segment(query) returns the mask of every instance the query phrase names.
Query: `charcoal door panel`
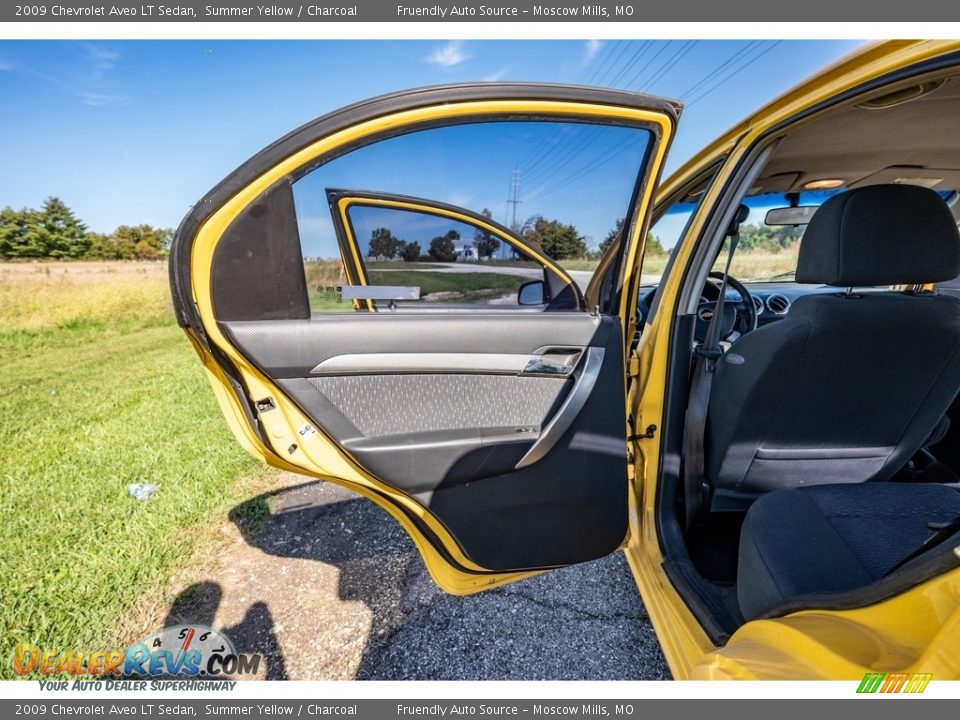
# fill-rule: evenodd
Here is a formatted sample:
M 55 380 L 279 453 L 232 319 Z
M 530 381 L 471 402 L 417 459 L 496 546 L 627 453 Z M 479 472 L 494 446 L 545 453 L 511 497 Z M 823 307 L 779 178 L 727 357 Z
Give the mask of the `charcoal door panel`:
M 624 377 L 619 323 L 583 314 L 498 314 L 443 316 L 366 314 L 292 321 L 223 323 L 231 340 L 371 475 L 419 500 L 442 521 L 470 559 L 488 570 L 534 569 L 579 562 L 608 554 L 622 541 L 627 528 L 625 423 L 623 411 Z M 602 361 L 589 395 L 566 430 L 553 439 L 546 456 L 517 470 L 517 465 L 567 403 L 584 370 L 577 359 L 590 348 L 603 348 Z M 567 375 L 525 374 L 516 370 L 526 357 L 562 357 L 568 352 L 572 369 Z

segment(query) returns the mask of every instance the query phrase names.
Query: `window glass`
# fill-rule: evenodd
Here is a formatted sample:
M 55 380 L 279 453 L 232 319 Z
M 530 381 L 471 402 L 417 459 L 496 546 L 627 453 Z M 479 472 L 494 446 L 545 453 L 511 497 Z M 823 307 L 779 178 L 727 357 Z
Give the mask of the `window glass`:
M 845 191 L 842 187 L 834 190 L 801 192 L 793 196 L 792 203 L 797 207 L 791 208 L 791 201 L 784 193 L 766 193 L 747 197 L 742 201 L 750 210 L 746 220 L 741 226 L 739 243 L 731 264 L 731 276 L 743 281 L 794 282 L 800 244 L 809 218 L 803 212 L 812 212 L 831 197 Z M 722 272 L 726 263 L 728 247 L 725 243 L 714 264 L 713 270 Z M 794 218 L 803 221 L 798 224 L 782 224 L 789 210 L 799 214 Z
M 400 195 L 452 206 L 489 217 L 526 242 L 534 245 L 568 272 L 582 290 L 586 288 L 599 260 L 602 245 L 628 211 L 650 144 L 651 132 L 634 127 L 563 121 L 495 121 L 436 127 L 381 140 L 333 159 L 297 180 L 293 188 L 313 310 L 337 309 L 333 300 L 316 289 L 342 284 L 341 255 L 328 201 L 328 191 L 358 190 L 366 193 Z M 399 272 L 400 268 L 383 265 L 405 263 L 405 283 L 437 290 L 423 293 L 421 302 L 504 303 L 508 291 L 528 277 L 543 269 L 502 241 L 491 252 L 473 227 L 440 226 L 431 216 L 394 212 L 389 219 L 381 210 L 357 217 L 360 252 L 372 273 Z M 383 233 L 375 255 L 370 255 L 371 234 L 380 227 L 392 232 L 396 242 Z M 438 243 L 430 254 L 432 240 L 452 230 L 453 257 L 444 243 Z M 416 259 L 412 247 L 403 255 L 401 242 L 420 245 Z M 382 283 L 385 276 L 370 274 L 371 281 Z M 441 284 L 437 274 L 449 275 Z
M 681 238 L 690 219 L 699 205 L 698 201 L 683 200 L 673 204 L 661 215 L 648 232 L 641 269 L 641 284 L 655 284 L 659 282 L 663 274 L 670 255 Z
M 357 240 L 370 285 L 416 287 L 422 302 L 510 305 L 518 305 L 518 288 L 526 281 L 543 279 L 543 270 L 539 264 L 486 229 L 444 216 L 386 207 L 352 205 L 348 212 L 351 229 Z

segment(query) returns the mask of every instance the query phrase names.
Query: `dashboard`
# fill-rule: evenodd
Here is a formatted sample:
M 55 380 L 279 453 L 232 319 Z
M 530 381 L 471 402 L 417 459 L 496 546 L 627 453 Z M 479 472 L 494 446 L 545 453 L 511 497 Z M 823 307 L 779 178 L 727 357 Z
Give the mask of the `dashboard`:
M 753 303 L 757 313 L 757 325 L 762 326 L 788 316 L 793 303 L 799 298 L 806 295 L 838 293 L 844 290 L 833 286 L 804 284 L 787 281 L 774 281 L 772 282 L 742 282 L 752 297 Z M 642 328 L 648 320 L 651 303 L 658 285 L 641 285 L 638 306 L 638 328 Z M 742 300 L 738 291 L 728 287 L 726 297 L 729 303 L 738 303 Z M 872 292 L 885 290 L 888 288 L 856 288 L 856 292 Z M 708 299 L 715 300 L 716 292 Z

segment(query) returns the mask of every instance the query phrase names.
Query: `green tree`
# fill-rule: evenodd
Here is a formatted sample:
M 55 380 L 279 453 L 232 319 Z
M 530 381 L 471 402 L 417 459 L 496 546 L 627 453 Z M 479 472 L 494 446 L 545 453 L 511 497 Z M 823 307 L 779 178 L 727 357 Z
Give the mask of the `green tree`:
M 478 257 L 483 258 L 490 259 L 499 248 L 501 242 L 494 234 L 487 230 L 481 228 L 477 228 L 474 238 L 474 243 L 477 251 Z M 485 208 L 482 212 L 483 217 L 492 221 L 492 213 L 489 209 Z
M 644 252 L 645 256 L 662 257 L 668 255 L 667 251 L 663 246 L 659 237 L 654 236 L 652 232 L 648 232 Z
M 86 256 L 90 248 L 90 239 L 85 225 L 78 219 L 70 208 L 57 197 L 49 197 L 38 214 L 40 242 L 45 248 L 44 256 L 56 258 L 80 258 Z
M 147 260 L 160 259 L 168 254 L 172 233 L 169 229 L 158 229 L 146 224 L 134 226 L 120 226 L 114 231 L 113 235 L 122 246 L 127 247 L 132 245 L 132 259 Z
M 667 255 L 667 251 L 663 247 L 659 238 L 648 231 L 644 252 L 645 256 L 661 257 Z M 624 218 L 618 218 L 614 227 L 609 231 L 605 238 L 599 245 L 600 255 L 604 254 L 614 241 L 616 241 L 623 231 Z
M 106 260 L 155 260 L 167 256 L 173 231 L 167 229 L 159 229 L 146 224 L 134 226 L 121 225 L 109 235 L 90 233 L 90 245 L 88 257 Z
M 607 234 L 603 241 L 599 242 L 599 251 L 602 256 L 619 236 L 623 230 L 624 218 L 622 217 L 617 219 L 614 226 Z
M 444 262 L 456 261 L 456 252 L 454 242 L 462 236 L 455 230 L 451 229 L 446 234 L 433 238 L 430 243 L 429 254 L 434 260 Z
M 418 242 L 414 241 L 405 244 L 401 253 L 402 259 L 406 262 L 415 262 L 420 259 L 421 251 L 421 247 Z
M 538 215 L 526 222 L 522 235 L 525 240 L 539 246 L 547 255 L 556 260 L 584 257 L 588 253 L 585 238 L 571 225 L 564 224 L 556 220 L 550 220 Z
M 90 234 L 91 246 L 88 252 L 88 257 L 101 260 L 116 260 L 129 259 L 132 255 L 132 246 L 126 254 L 119 248 L 113 235 L 94 232 Z
M 791 247 L 801 239 L 805 226 L 773 226 L 748 224 L 741 227 L 740 249 L 753 250 L 768 252 L 776 252 Z
M 15 210 L 10 207 L 6 207 L 0 213 L 0 257 L 5 259 L 16 258 L 36 258 L 45 257 L 47 253 L 47 248 L 44 240 L 45 236 L 41 231 L 41 225 L 39 214 L 36 210 L 24 208 L 20 210 Z
M 397 238 L 388 228 L 377 228 L 372 231 L 369 243 L 369 255 L 389 259 L 395 258 L 402 249 L 402 241 Z

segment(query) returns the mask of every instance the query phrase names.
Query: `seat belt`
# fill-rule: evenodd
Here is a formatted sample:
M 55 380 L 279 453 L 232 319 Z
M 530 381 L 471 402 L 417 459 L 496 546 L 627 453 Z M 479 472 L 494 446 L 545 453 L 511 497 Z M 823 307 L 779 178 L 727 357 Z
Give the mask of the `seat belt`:
M 887 571 L 884 576 L 889 575 L 916 558 L 924 554 L 928 551 L 954 537 L 960 530 L 960 515 L 956 518 L 947 522 L 928 522 L 927 527 L 935 533 L 917 548 L 897 563 Z
M 728 229 L 729 247 L 719 296 L 713 314 L 708 323 L 705 339 L 694 348 L 694 366 L 685 423 L 686 433 L 685 438 L 683 483 L 686 527 L 689 528 L 698 514 L 705 498 L 709 493 L 705 472 L 705 452 L 704 441 L 707 416 L 714 369 L 723 352 L 720 343 L 720 331 L 726 304 L 726 293 L 730 268 L 739 240 L 739 231 L 741 223 L 746 220 L 750 210 L 741 203 Z

